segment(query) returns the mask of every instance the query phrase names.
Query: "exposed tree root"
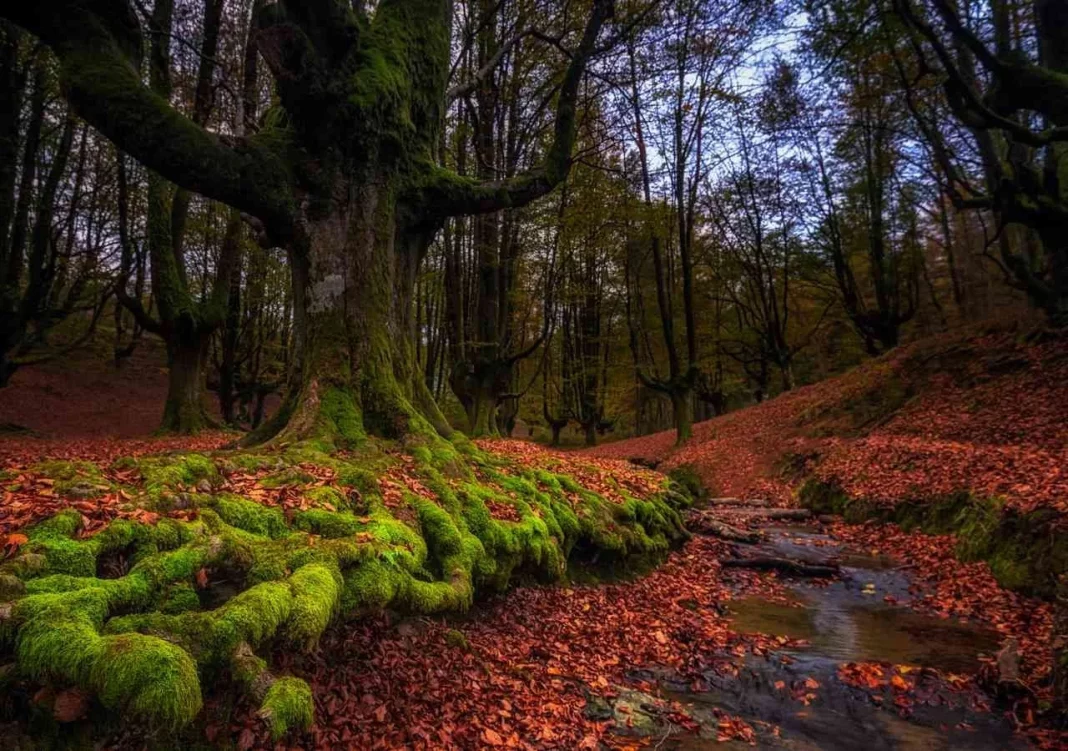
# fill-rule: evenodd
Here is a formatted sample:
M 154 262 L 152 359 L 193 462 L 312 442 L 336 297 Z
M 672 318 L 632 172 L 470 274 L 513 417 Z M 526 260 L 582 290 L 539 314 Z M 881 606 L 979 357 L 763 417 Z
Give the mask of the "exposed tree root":
M 438 439 L 400 451 L 370 440 L 358 457 L 329 455 L 303 444 L 272 453 L 188 454 L 118 461 L 107 476 L 140 474 L 141 484 L 111 488 L 131 499 L 123 514 L 95 534 L 85 535 L 83 515 L 71 507 L 29 529 L 18 554 L 0 566 L 0 665 L 13 656 L 19 681 L 77 687 L 93 694 L 104 708 L 157 728 L 177 728 L 191 721 L 201 710 L 203 688 L 228 673 L 259 706 L 275 737 L 313 722 L 312 693 L 301 679 L 274 675 L 263 657 L 275 643 L 303 650 L 314 648 L 323 632 L 334 620 L 384 608 L 419 614 L 466 609 L 478 592 L 502 589 L 518 574 L 551 582 L 561 577 L 574 547 L 620 557 L 662 554 L 686 535 L 674 503 L 680 497 L 666 485 L 656 498 L 635 498 L 619 487 L 613 501 L 547 469 L 519 465 L 487 453 L 459 435 L 452 442 Z M 116 557 L 129 564 L 116 569 L 100 563 Z M 113 483 L 101 474 L 95 482 Z

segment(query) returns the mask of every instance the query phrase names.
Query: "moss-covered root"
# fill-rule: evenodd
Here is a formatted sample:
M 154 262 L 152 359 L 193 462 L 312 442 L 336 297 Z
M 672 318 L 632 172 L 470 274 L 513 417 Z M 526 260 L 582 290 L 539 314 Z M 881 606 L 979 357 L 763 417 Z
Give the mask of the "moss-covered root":
M 236 650 L 231 663 L 232 675 L 243 686 L 250 697 L 260 708 L 258 714 L 270 727 L 272 737 L 276 740 L 291 729 L 306 730 L 314 723 L 314 704 L 310 688 L 305 681 L 294 677 L 277 678 L 270 671 L 265 661 L 256 655 L 247 643 L 241 643 Z
M 151 499 L 161 503 L 174 487 L 203 484 L 191 500 L 199 516 L 193 521 L 162 519 L 153 525 L 117 519 L 93 537 L 80 538 L 81 515 L 69 509 L 29 530 L 19 556 L 0 565 L 0 652 L 13 651 L 20 676 L 35 682 L 80 687 L 96 695 L 106 708 L 158 728 L 174 728 L 190 722 L 202 707 L 201 682 L 209 684 L 228 671 L 256 704 L 275 735 L 312 724 L 313 709 L 309 687 L 295 678 L 276 678 L 256 652 L 278 644 L 311 650 L 333 619 L 385 608 L 423 614 L 469 608 L 477 591 L 502 590 L 519 574 L 550 582 L 562 578 L 572 550 L 595 551 L 613 559 L 658 556 L 686 535 L 672 501 L 684 506 L 685 497 L 667 492 L 650 499 L 635 498 L 620 489 L 615 501 L 582 488 L 571 477 L 537 469 L 511 467 L 468 444 L 439 442 L 414 448 L 406 472 L 428 492 L 399 491 L 387 501 L 367 463 L 354 463 L 309 450 L 274 457 L 278 464 L 321 463 L 336 470 L 339 488 L 319 488 L 326 501 L 293 514 L 232 494 L 218 492 L 213 461 L 194 455 L 138 460 Z M 114 553 L 131 566 L 120 578 L 97 578 L 98 566 Z M 358 504 L 352 506 L 345 488 L 358 488 Z
M 274 681 L 268 690 L 258 714 L 268 722 L 273 738 L 277 739 L 291 729 L 309 729 L 314 721 L 314 703 L 310 688 L 305 681 L 294 677 L 283 677 Z

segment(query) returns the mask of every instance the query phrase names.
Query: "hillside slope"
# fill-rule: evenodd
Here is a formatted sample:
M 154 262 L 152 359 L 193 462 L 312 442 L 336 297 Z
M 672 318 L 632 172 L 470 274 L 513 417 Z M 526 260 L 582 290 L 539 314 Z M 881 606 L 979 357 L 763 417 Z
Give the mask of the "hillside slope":
M 661 470 L 690 464 L 714 494 L 722 495 L 760 495 L 785 503 L 794 498 L 802 480 L 814 478 L 840 486 L 850 497 L 887 505 L 943 497 L 961 492 L 1003 499 L 1007 507 L 1023 512 L 1042 507 L 1068 514 L 1068 338 L 1026 338 L 1012 332 L 974 333 L 934 337 L 897 350 L 835 378 L 795 390 L 770 401 L 695 425 L 693 442 L 676 450 L 673 431 L 609 444 L 589 450 L 593 455 L 661 462 Z
M 103 346 L 79 350 L 62 359 L 17 370 L 7 387 L 0 389 L 0 425 L 17 426 L 42 437 L 61 438 L 111 437 L 129 438 L 149 435 L 158 428 L 167 391 L 167 373 L 166 356 L 163 343 L 153 337 L 145 337 L 129 358 L 117 369 Z
M 714 495 L 766 498 L 780 505 L 802 504 L 817 512 L 842 514 L 850 522 L 873 520 L 898 522 L 903 528 L 956 536 L 956 554 L 964 561 L 986 561 L 998 582 L 1007 588 L 1051 597 L 1068 563 L 1068 339 L 1046 333 L 1025 335 L 1005 330 L 946 335 L 908 345 L 837 377 L 695 426 L 693 441 L 676 449 L 671 431 L 591 449 L 592 455 L 656 462 L 661 470 L 690 466 Z

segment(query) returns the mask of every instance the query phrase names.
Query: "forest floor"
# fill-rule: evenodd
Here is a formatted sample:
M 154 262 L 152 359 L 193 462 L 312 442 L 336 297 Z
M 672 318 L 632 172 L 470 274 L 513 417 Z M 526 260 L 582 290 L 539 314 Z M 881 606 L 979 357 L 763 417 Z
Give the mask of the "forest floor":
M 1064 516 L 1068 510 L 1068 338 L 997 331 L 947 334 L 904 346 L 839 376 L 786 393 L 772 400 L 695 425 L 693 441 L 676 450 L 673 431 L 606 444 L 586 452 L 593 456 L 643 460 L 665 470 L 690 465 L 714 495 L 770 498 L 785 505 L 792 502 L 801 481 L 812 478 L 839 486 L 851 497 L 889 506 L 907 501 L 940 498 L 962 491 L 1003 499 L 1007 507 L 1022 512 L 1043 508 Z
M 1052 621 L 1048 600 L 1019 593 L 1044 588 L 1033 577 L 1064 573 L 1068 539 L 1068 341 L 1062 336 L 994 330 L 951 334 L 906 346 L 840 376 L 694 426 L 694 440 L 677 449 L 672 431 L 608 444 L 583 452 L 589 456 L 626 459 L 666 471 L 684 467 L 695 472 L 713 496 L 758 499 L 773 506 L 845 511 L 851 525 L 838 516 L 821 516 L 832 543 L 882 557 L 905 570 L 924 594 L 906 599 L 909 607 L 945 619 L 960 619 L 996 630 L 1001 659 L 1019 658 L 1020 693 L 1013 696 L 1012 721 L 1022 728 L 1033 727 L 1040 709 L 1049 705 Z M 1006 666 L 988 652 L 977 675 L 989 685 Z M 1040 746 L 1068 747 L 1068 738 L 1036 729 L 1033 737 Z M 1044 539 L 1041 565 L 1034 565 L 1023 550 L 1032 539 Z M 1034 527 L 1033 538 L 1012 531 Z M 892 592 L 884 598 L 895 607 L 901 604 Z
M 984 561 L 960 562 L 952 535 L 926 535 L 883 524 L 855 524 L 796 508 L 798 488 L 813 477 L 887 507 L 960 490 L 999 495 L 1009 509 L 1066 511 L 1068 452 L 1068 350 L 1063 341 L 1026 341 L 1001 333 L 923 343 L 834 379 L 697 426 L 694 443 L 676 451 L 668 434 L 610 444 L 585 454 L 557 454 L 520 441 L 484 441 L 479 447 L 517 462 L 572 475 L 584 487 L 610 495 L 615 487 L 650 488 L 651 474 L 628 460 L 694 468 L 713 495 L 737 500 L 705 504 L 689 514 L 694 535 L 653 570 L 607 580 L 595 561 L 571 570 L 566 586 L 524 585 L 479 601 L 467 614 L 415 617 L 389 612 L 331 626 L 310 653 L 277 645 L 271 665 L 310 684 L 316 713 L 313 727 L 273 740 L 254 703 L 222 693 L 208 695 L 194 732 L 199 743 L 233 748 L 608 748 L 963 749 L 1066 748 L 1068 739 L 1042 721 L 1049 697 L 1051 614 L 1047 602 L 1004 589 Z M 20 480 L 3 491 L 0 530 L 8 556 L 16 554 L 26 527 L 68 505 L 81 512 L 86 536 L 118 517 L 154 522 L 118 492 L 72 501 L 32 469 L 47 457 L 92 462 L 108 476 L 116 458 L 192 450 L 211 454 L 235 437 L 220 432 L 191 439 L 135 437 L 144 433 L 107 430 L 111 406 L 81 420 L 30 426 L 43 435 L 0 438 L 0 468 Z M 290 510 L 303 502 L 299 486 L 264 487 L 253 473 L 230 476 L 225 485 L 261 502 Z M 88 709 L 68 694 L 40 690 L 30 701 L 77 726 Z M 144 747 L 144 728 L 129 726 L 106 737 L 105 746 Z M 385 495 L 412 482 L 402 471 L 379 478 Z M 0 421 L 34 419 L 35 411 L 15 412 L 8 401 Z M 738 543 L 710 533 L 724 526 L 753 540 Z M 15 722 L 0 733 L 8 741 L 27 729 Z M 779 562 L 757 571 L 753 558 Z

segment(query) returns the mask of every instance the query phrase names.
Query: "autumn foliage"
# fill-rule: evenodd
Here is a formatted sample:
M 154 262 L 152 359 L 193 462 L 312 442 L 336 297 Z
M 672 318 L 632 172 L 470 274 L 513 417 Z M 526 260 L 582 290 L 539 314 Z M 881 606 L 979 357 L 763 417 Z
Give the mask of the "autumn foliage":
M 712 491 L 723 496 L 756 495 L 787 503 L 800 480 L 812 475 L 842 487 L 850 496 L 887 504 L 944 497 L 964 490 L 980 497 L 1002 497 L 1008 506 L 1023 511 L 1044 507 L 1068 514 L 1068 342 L 1062 337 L 1031 344 L 1012 332 L 975 335 L 948 334 L 900 348 L 840 376 L 781 395 L 773 400 L 696 425 L 692 442 L 675 451 L 671 431 L 602 446 L 587 452 L 592 456 L 660 461 L 662 469 L 691 464 Z

